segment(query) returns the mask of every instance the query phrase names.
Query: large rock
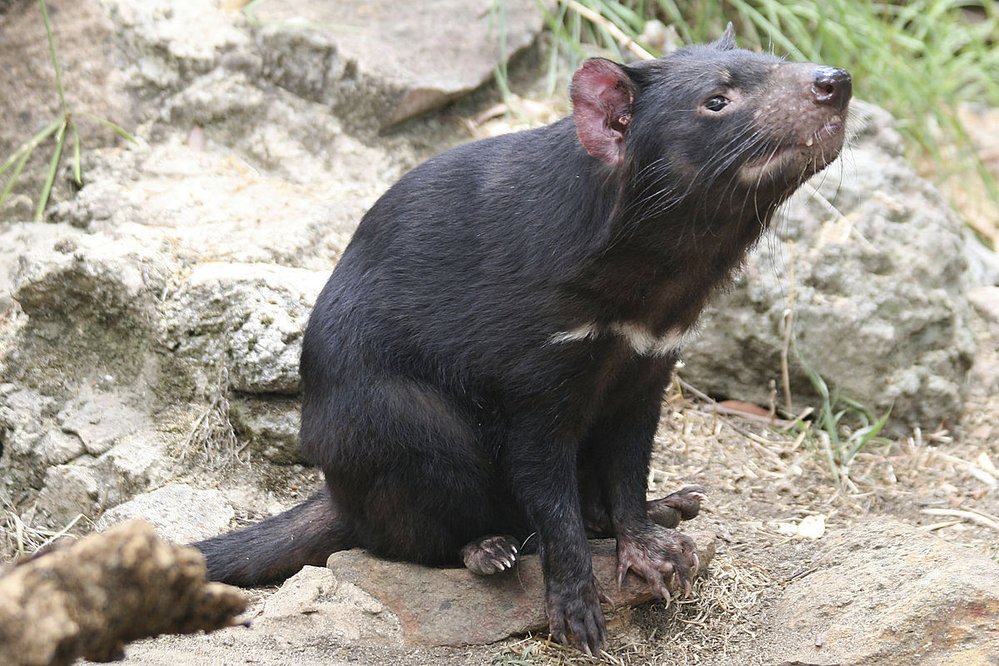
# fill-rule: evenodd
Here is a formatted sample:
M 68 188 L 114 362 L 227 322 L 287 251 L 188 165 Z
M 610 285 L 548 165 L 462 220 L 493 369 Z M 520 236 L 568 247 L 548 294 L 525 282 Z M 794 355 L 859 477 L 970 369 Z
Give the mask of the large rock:
M 377 559 L 360 550 L 336 552 L 328 559 L 328 566 L 338 581 L 349 583 L 371 596 L 398 618 L 404 640 L 411 645 L 433 646 L 487 644 L 511 636 L 546 630 L 548 626 L 544 608 L 544 587 L 540 559 L 537 555 L 521 556 L 513 569 L 486 577 L 478 576 L 463 568 L 439 569 Z M 618 588 L 616 546 L 613 540 L 592 541 L 594 575 L 601 590 L 610 598 L 610 608 L 632 607 L 652 599 L 648 586 L 631 572 L 626 578 L 624 585 Z M 703 573 L 715 554 L 715 534 L 703 532 L 689 532 L 696 543 Z
M 258 31 L 265 76 L 301 96 L 329 104 L 353 125 L 390 125 L 444 104 L 486 83 L 506 59 L 533 43 L 543 26 L 543 10 L 535 0 L 508 0 L 500 4 L 487 0 L 438 0 L 404 3 L 382 0 L 360 3 L 347 0 L 289 0 L 279 3 L 263 3 L 253 14 L 261 22 Z
M 68 463 L 45 467 L 45 474 L 35 506 L 38 521 L 55 529 L 71 523 L 77 515 L 95 519 L 105 508 L 121 504 L 136 494 L 161 485 L 177 473 L 177 461 L 165 451 L 169 441 L 143 421 L 134 425 L 141 431 L 124 437 L 105 453 L 96 458 L 86 454 L 80 455 Z
M 127 478 L 116 470 L 108 484 L 93 467 L 96 456 L 106 455 L 118 441 L 146 424 L 150 406 L 147 393 L 156 366 L 155 331 L 159 300 L 167 281 L 168 261 L 159 252 L 124 237 L 98 238 L 63 225 L 13 224 L 0 229 L 0 300 L 10 303 L 0 322 L 0 451 L 0 482 L 18 504 L 26 494 L 45 489 L 39 509 L 49 524 L 63 525 L 79 513 L 92 516 L 101 507 L 100 489 L 114 488 Z
M 236 513 L 222 493 L 216 490 L 200 490 L 184 484 L 176 483 L 136 496 L 132 499 L 105 512 L 97 522 L 97 530 L 102 531 L 130 519 L 140 518 L 152 524 L 158 535 L 177 543 L 188 543 L 216 535 L 226 530 Z
M 988 558 L 890 519 L 878 518 L 867 521 L 834 539 L 820 554 L 810 573 L 790 583 L 784 590 L 776 608 L 769 633 L 760 642 L 768 651 L 767 663 L 786 665 L 843 666 L 907 666 L 911 664 L 990 664 L 999 653 L 999 565 Z
M 194 0 L 109 0 L 105 4 L 117 29 L 120 44 L 129 57 L 130 67 L 125 71 L 132 87 L 136 89 L 175 90 L 187 83 L 191 77 L 209 71 L 218 65 L 219 59 L 247 45 L 250 37 L 239 27 L 239 16 L 221 10 L 217 3 Z
M 144 367 L 159 298 L 165 286 L 168 270 L 164 256 L 142 244 L 123 237 L 97 238 L 60 225 L 15 224 L 0 229 L 0 293 L 8 289 L 18 317 L 22 318 L 15 341 L 0 357 L 0 379 L 38 389 L 47 394 L 66 395 L 77 383 L 88 382 L 105 387 L 130 384 L 138 378 Z
M 843 157 L 805 187 L 774 221 L 780 241 L 765 237 L 732 289 L 718 297 L 703 318 L 700 337 L 684 352 L 687 379 L 714 394 L 768 404 L 770 379 L 780 383 L 786 312 L 793 312 L 795 347 L 789 352 L 792 391 L 797 407 L 817 399 L 804 366 L 816 371 L 835 392 L 859 402 L 879 415 L 891 410 L 895 423 L 932 427 L 957 420 L 963 400 L 962 386 L 974 354 L 965 281 L 967 262 L 961 224 L 939 193 L 915 173 L 902 156 L 903 145 L 887 112 L 857 102 L 850 122 L 859 129 Z
M 35 522 L 57 530 L 76 522 L 79 517 L 95 518 L 101 511 L 100 495 L 101 480 L 91 465 L 80 462 L 53 466 L 45 468 L 44 483 L 35 503 Z
M 318 267 L 328 267 L 346 242 L 348 225 L 356 224 L 364 197 L 344 186 L 317 188 L 314 183 L 303 185 L 257 170 L 230 147 L 199 148 L 184 136 L 174 135 L 153 146 L 141 145 L 93 154 L 86 184 L 74 199 L 51 207 L 50 219 L 84 229 L 100 238 L 132 239 L 148 248 L 160 248 L 174 260 L 190 263 L 219 260 L 248 263 L 279 263 L 299 267 L 322 252 Z M 305 165 L 321 175 L 327 173 L 312 160 Z M 258 121 L 247 119 L 251 126 Z
M 298 366 L 304 329 L 313 303 L 328 277 L 327 273 L 269 265 L 234 264 L 217 262 L 197 265 L 165 307 L 162 341 L 178 359 L 187 360 L 191 373 L 204 374 L 224 366 L 227 372 L 229 386 L 239 392 L 293 394 L 300 390 Z M 200 383 L 212 381 L 215 377 L 205 377 Z

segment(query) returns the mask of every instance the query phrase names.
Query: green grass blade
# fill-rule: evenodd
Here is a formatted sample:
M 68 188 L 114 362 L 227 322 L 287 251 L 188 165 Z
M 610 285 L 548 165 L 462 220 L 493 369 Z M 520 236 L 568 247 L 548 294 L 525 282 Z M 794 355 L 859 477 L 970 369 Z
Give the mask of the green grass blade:
M 67 124 L 65 121 L 60 127 L 56 139 L 56 144 L 45 180 L 35 212 L 34 219 L 35 223 L 44 221 L 44 213 L 49 200 L 64 146 Z
M 247 17 L 255 20 L 256 18 L 254 15 L 256 9 L 258 5 L 263 3 L 266 0 L 250 0 L 242 9 L 242 11 Z
M 818 433 L 824 456 L 829 467 L 831 476 L 838 487 L 841 482 L 840 474 L 831 443 L 825 430 Z
M 64 90 L 62 80 L 62 73 L 55 45 L 53 32 L 46 5 L 45 0 L 38 0 L 39 9 L 42 17 L 47 36 L 51 60 L 55 71 L 56 85 L 59 97 L 60 106 L 64 115 L 68 115 L 68 108 L 66 103 Z
M 78 131 L 75 124 L 71 123 L 73 142 L 73 177 L 75 182 L 78 186 L 82 186 L 83 182 L 82 180 L 81 157 L 80 139 Z
M 857 431 L 852 439 L 855 439 L 854 443 L 846 453 L 844 457 L 844 463 L 848 464 L 855 456 L 858 453 L 871 442 L 875 440 L 888 422 L 892 410 L 890 408 L 877 422 L 872 425 Z
M 14 186 L 20 174 L 31 155 L 33 151 L 33 149 L 24 152 L 20 159 L 19 159 L 2 192 L 0 192 L 0 208 L 2 208 Z
M 744 16 L 752 22 L 782 49 L 796 59 L 805 60 L 804 54 L 786 35 L 782 33 L 778 25 L 773 23 L 757 9 L 748 2 L 741 0 L 730 0 L 731 4 Z
M 52 133 L 56 132 L 62 122 L 62 118 L 58 118 L 37 133 L 30 139 L 19 147 L 0 167 L 0 176 L 19 160 L 25 152 L 30 153 L 42 142 L 48 138 Z
M 90 112 L 81 112 L 81 114 L 101 124 L 110 129 L 131 143 L 138 143 L 134 136 L 115 123 L 105 118 L 96 115 Z

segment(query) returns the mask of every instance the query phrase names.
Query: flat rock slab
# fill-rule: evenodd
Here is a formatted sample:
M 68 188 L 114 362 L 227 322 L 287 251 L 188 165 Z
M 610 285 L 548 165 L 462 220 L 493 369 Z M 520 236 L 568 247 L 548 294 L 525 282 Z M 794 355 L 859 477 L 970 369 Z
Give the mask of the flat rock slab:
M 504 61 L 532 43 L 543 26 L 543 14 L 536 0 L 507 0 L 501 4 L 486 0 L 433 0 L 403 3 L 387 0 L 361 2 L 342 0 L 287 0 L 261 4 L 252 14 L 261 24 L 265 72 L 289 90 L 305 97 L 333 104 L 340 115 L 356 124 L 367 124 L 372 119 L 384 127 L 442 105 L 485 84 Z
M 999 564 L 986 557 L 891 519 L 876 518 L 855 527 L 834 540 L 808 573 L 787 586 L 777 606 L 770 635 L 761 637 L 761 644 L 771 646 L 767 663 L 786 665 L 844 666 L 857 665 L 900 666 L 914 664 L 994 664 L 999 651 Z
M 338 582 L 351 584 L 371 596 L 398 618 L 405 644 L 426 646 L 454 646 L 492 643 L 510 636 L 547 630 L 544 608 L 544 587 L 540 559 L 537 555 L 522 556 L 513 569 L 487 577 L 478 576 L 463 568 L 439 569 L 378 559 L 361 550 L 335 552 L 327 562 Z M 652 597 L 645 582 L 630 572 L 620 590 L 616 581 L 616 546 L 613 540 L 592 540 L 594 574 L 600 588 L 611 600 L 610 608 L 630 607 L 649 601 Z M 703 573 L 715 552 L 715 534 L 707 532 L 686 532 L 695 541 Z
M 220 491 L 196 489 L 186 484 L 174 483 L 148 493 L 141 494 L 126 502 L 106 511 L 96 523 L 99 532 L 130 519 L 139 518 L 151 523 L 158 535 L 178 543 L 188 543 L 218 534 L 227 528 L 236 512 Z

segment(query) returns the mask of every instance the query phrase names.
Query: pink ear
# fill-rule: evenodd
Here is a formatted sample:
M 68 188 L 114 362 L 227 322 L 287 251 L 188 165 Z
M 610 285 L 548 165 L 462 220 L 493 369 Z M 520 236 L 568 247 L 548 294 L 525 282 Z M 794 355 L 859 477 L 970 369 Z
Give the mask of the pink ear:
M 621 162 L 624 155 L 624 132 L 630 122 L 635 92 L 634 84 L 620 65 L 604 59 L 594 58 L 585 61 L 574 75 L 570 88 L 570 93 L 573 105 L 573 114 L 578 138 L 589 155 L 614 167 Z

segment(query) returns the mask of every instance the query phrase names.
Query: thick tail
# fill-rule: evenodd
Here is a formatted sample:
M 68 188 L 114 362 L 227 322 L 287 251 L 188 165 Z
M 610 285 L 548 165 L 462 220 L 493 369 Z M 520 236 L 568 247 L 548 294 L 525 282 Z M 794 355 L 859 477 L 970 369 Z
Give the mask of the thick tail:
M 249 527 L 192 544 L 203 553 L 207 561 L 209 580 L 245 587 L 277 583 L 291 576 L 307 565 L 323 566 L 331 552 L 352 548 L 350 531 L 343 523 L 328 491 L 324 488 L 301 504 Z

